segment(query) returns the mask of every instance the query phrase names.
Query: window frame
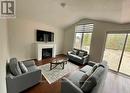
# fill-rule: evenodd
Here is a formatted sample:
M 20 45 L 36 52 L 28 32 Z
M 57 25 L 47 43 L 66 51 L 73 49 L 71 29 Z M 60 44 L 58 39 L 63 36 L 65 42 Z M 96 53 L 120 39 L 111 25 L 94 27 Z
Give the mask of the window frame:
M 84 33 L 91 33 L 91 34 L 90 47 L 91 47 L 92 36 L 93 32 L 75 32 L 74 43 L 73 44 L 73 48 L 75 48 L 75 44 L 76 36 L 77 33 L 81 33 L 82 35 L 80 47 L 79 49 L 84 50 L 82 49 L 83 43 Z M 77 47 L 76 49 L 78 49 Z
M 76 49 L 79 49 L 84 50 L 82 49 L 83 45 L 84 33 L 91 33 L 91 35 L 90 46 L 91 47 L 92 38 L 94 27 L 94 23 L 89 23 L 87 24 L 79 24 L 75 26 L 75 32 L 74 37 L 73 48 L 75 48 L 76 37 L 76 33 L 77 33 L 81 33 L 82 34 L 80 46 L 81 47 Z M 79 32 L 76 30 L 78 30 L 77 27 L 80 26 L 83 26 L 83 28 L 81 27 L 81 32 L 80 31 L 79 29 Z M 89 28 L 87 29 L 85 29 L 84 28 L 86 25 L 86 27 L 89 26 Z M 84 29 L 84 31 L 82 31 L 83 29 Z M 90 52 L 90 48 L 89 49 Z

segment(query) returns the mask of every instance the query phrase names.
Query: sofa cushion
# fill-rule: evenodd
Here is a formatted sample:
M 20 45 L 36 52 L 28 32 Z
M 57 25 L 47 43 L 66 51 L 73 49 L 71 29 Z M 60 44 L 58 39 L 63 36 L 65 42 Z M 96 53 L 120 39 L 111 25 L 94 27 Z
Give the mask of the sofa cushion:
M 22 73 L 24 73 L 28 72 L 28 70 L 24 64 L 22 63 L 24 62 L 19 62 L 20 70 L 21 68 Z
M 27 68 L 29 72 L 32 72 L 36 70 L 37 68 L 38 70 L 37 66 L 31 66 Z
M 91 74 L 81 87 L 81 88 L 84 92 L 88 92 L 92 91 L 93 88 L 98 84 L 100 79 L 102 78 L 100 78 L 102 74 L 102 73 L 104 70 L 104 68 L 100 66 L 98 66 L 95 71 Z
M 79 50 L 77 49 L 73 49 L 73 51 L 77 56 L 79 52 Z
M 92 70 L 93 67 L 88 65 L 86 65 L 86 66 L 80 69 L 80 71 L 84 72 L 85 73 L 89 76 L 91 74 Z
M 93 71 L 92 77 L 94 77 L 97 83 L 98 83 L 103 72 L 105 68 L 104 68 L 100 66 L 98 67 L 97 68 L 94 72 Z
M 80 86 L 82 86 L 86 80 L 87 80 L 89 76 L 86 74 L 84 74 L 81 78 L 79 82 Z
M 76 58 L 82 60 L 82 58 L 76 55 L 70 54 L 68 55 L 74 58 Z
M 79 51 L 79 52 L 78 56 L 83 57 L 84 56 L 84 52 L 83 51 Z
M 22 61 L 26 67 L 34 66 L 35 65 L 35 61 L 33 60 L 25 60 L 27 61 Z
M 86 50 L 84 53 L 84 56 L 89 54 L 88 53 Z
M 16 58 L 11 58 L 10 61 L 9 66 L 11 73 L 15 76 L 23 74 L 22 73 L 17 60 Z
M 88 54 L 87 51 L 81 50 L 79 51 L 84 52 L 84 56 Z
M 76 72 L 68 77 L 69 80 L 73 82 L 76 86 L 80 87 L 80 82 L 79 84 L 80 80 L 85 73 L 80 71 L 76 71 Z
M 71 54 L 76 55 L 76 52 L 74 51 L 72 51 Z
M 89 79 L 85 81 L 83 85 L 81 86 L 81 90 L 86 93 L 90 93 L 94 87 L 95 87 L 97 83 L 96 84 L 96 79 L 94 77 L 90 77 Z

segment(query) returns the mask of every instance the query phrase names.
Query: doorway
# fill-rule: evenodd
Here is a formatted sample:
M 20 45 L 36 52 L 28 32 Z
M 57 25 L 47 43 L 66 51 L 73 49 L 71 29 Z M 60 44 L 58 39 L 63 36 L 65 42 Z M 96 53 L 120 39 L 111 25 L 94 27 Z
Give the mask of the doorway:
M 109 69 L 113 70 L 117 72 L 125 74 L 130 76 L 130 34 L 128 33 L 108 33 L 107 36 L 105 48 L 103 59 L 104 61 L 105 59 L 108 63 Z

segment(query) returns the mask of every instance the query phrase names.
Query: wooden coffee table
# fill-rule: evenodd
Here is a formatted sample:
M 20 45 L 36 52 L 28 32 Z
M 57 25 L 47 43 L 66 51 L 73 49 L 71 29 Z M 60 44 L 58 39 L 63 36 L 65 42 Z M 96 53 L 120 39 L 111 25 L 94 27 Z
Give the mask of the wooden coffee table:
M 68 58 L 61 59 L 55 58 L 50 62 L 50 70 L 51 70 L 55 68 L 59 65 L 63 68 L 61 69 L 64 69 L 64 65 L 67 64 Z

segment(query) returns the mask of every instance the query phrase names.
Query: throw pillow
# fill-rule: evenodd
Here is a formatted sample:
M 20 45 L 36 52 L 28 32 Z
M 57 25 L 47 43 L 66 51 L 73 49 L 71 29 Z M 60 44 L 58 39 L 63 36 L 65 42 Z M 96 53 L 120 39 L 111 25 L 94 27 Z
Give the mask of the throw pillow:
M 99 83 L 100 79 L 103 79 L 101 77 L 104 71 L 104 68 L 100 66 L 99 65 L 92 75 L 96 80 L 97 83 Z
M 84 56 L 88 55 L 87 51 L 84 51 Z
M 70 53 L 76 55 L 76 53 L 77 52 L 73 51 Z
M 11 73 L 15 76 L 23 74 L 22 73 L 17 60 L 16 58 L 11 58 L 10 61 L 9 66 Z
M 89 79 L 85 81 L 83 85 L 81 86 L 81 90 L 85 93 L 90 93 L 94 87 L 95 87 L 97 83 L 95 78 L 94 77 L 90 77 Z
M 92 73 L 96 70 L 99 65 L 99 63 L 97 63 L 93 66 L 92 70 L 91 74 Z
M 95 86 L 99 83 L 101 83 L 98 81 L 100 81 L 102 73 L 103 73 L 104 69 L 103 67 L 99 66 L 98 66 L 96 70 L 95 69 L 94 73 L 91 74 L 81 87 L 82 91 L 84 91 L 86 93 L 90 93 Z
M 83 57 L 84 56 L 84 52 L 80 51 L 78 55 L 78 56 Z
M 22 63 L 24 62 L 19 62 L 19 65 L 22 72 L 24 73 L 28 72 L 28 70 L 24 64 Z
M 76 56 L 78 54 L 78 50 L 74 49 L 73 51 L 75 54 Z
M 85 81 L 86 81 L 89 76 L 86 74 L 84 74 L 79 81 L 80 86 L 82 86 Z

